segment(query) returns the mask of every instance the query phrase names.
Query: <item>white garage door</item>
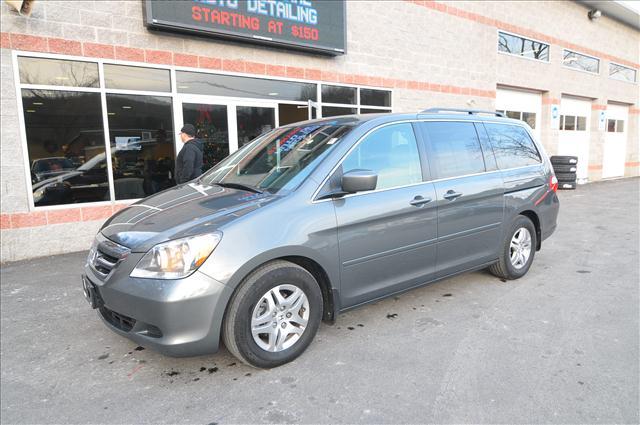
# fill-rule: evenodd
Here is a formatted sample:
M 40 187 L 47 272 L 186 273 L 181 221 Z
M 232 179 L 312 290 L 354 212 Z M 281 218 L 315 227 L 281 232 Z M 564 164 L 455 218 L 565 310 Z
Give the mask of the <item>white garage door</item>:
M 577 179 L 579 183 L 586 182 L 588 175 L 590 133 L 591 101 L 577 99 L 569 97 L 563 96 L 561 100 L 560 109 L 560 127 L 559 136 L 558 155 L 578 156 Z
M 535 92 L 507 89 L 498 89 L 496 95 L 496 110 L 505 114 L 510 118 L 515 118 L 527 122 L 532 128 L 537 139 L 540 140 L 540 124 L 542 105 L 542 94 L 539 92 Z
M 625 169 L 625 161 L 627 137 L 628 111 L 628 106 L 616 105 L 609 104 L 607 107 L 607 120 L 605 140 L 603 148 L 603 161 L 602 178 L 620 177 L 624 175 Z

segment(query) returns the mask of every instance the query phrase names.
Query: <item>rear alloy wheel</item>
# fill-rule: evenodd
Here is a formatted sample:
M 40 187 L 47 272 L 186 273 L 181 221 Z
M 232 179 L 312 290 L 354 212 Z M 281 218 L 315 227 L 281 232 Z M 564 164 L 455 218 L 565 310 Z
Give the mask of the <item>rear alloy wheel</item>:
M 489 271 L 493 274 L 499 277 L 510 280 L 517 279 L 525 275 L 529 269 L 533 261 L 537 245 L 535 227 L 529 218 L 520 215 L 517 216 L 505 238 L 499 261 L 489 267 Z
M 322 293 L 316 279 L 305 269 L 289 261 L 277 260 L 261 266 L 245 278 L 232 298 L 226 312 L 223 327 L 223 339 L 228 350 L 241 361 L 249 365 L 260 368 L 270 368 L 279 366 L 293 360 L 305 351 L 313 339 L 321 322 L 323 307 Z

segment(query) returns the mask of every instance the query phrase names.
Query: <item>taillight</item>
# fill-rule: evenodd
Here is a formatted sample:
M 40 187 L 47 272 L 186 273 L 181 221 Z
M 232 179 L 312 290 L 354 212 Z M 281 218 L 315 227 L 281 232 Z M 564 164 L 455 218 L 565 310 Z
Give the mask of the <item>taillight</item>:
M 554 192 L 557 192 L 558 188 L 558 181 L 555 175 L 552 174 L 550 178 L 549 187 L 550 185 L 550 190 Z

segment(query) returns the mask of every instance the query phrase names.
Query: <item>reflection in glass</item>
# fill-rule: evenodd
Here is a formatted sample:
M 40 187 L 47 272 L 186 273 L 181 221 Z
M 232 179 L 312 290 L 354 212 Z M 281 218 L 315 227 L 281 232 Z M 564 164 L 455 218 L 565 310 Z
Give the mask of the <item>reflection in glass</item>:
M 110 200 L 105 155 L 105 148 L 100 97 L 100 93 L 91 93 L 22 89 L 22 96 L 28 152 L 31 167 L 31 175 L 34 203 L 37 206 L 106 201 Z
M 616 120 L 616 132 L 624 132 L 624 120 Z
M 178 93 L 190 93 L 202 95 L 223 96 L 263 99 L 273 99 L 297 101 L 317 100 L 317 85 L 315 84 L 255 78 L 192 72 L 176 71 L 177 89 Z
M 428 134 L 433 160 L 429 162 L 436 167 L 436 178 L 445 178 L 485 172 L 485 164 L 480 144 L 473 123 L 443 122 L 426 122 L 421 124 Z
M 108 64 L 104 64 L 104 75 L 106 88 L 115 89 L 170 92 L 171 91 L 170 74 L 170 70 L 162 69 Z
M 490 138 L 494 154 L 499 168 L 506 169 L 520 167 L 540 163 L 541 159 L 536 147 L 526 130 L 520 126 L 492 124 L 485 123 L 485 127 Z
M 197 131 L 196 137 L 202 141 L 204 146 L 203 159 L 203 171 L 208 170 L 229 155 L 228 125 L 227 116 L 227 105 L 192 104 L 182 103 L 184 124 L 191 124 L 195 126 Z
M 20 56 L 18 60 L 20 82 L 23 84 L 32 84 L 61 86 L 84 87 L 99 87 L 99 80 L 98 67 L 97 63 L 54 59 L 50 59 L 27 57 Z
M 391 107 L 391 92 L 384 90 L 364 89 L 360 89 L 360 105 L 376 106 Z
M 503 52 L 544 61 L 549 61 L 549 45 L 521 37 L 501 32 L 499 32 L 498 43 L 498 50 Z
M 609 63 L 609 74 L 610 78 L 616 79 L 618 80 L 632 82 L 636 82 L 637 71 L 634 69 L 612 63 Z
M 356 104 L 357 90 L 355 87 L 336 86 L 330 85 L 322 85 L 321 89 L 322 97 L 322 102 L 331 103 L 352 104 Z
M 616 122 L 616 120 L 612 119 L 608 119 L 607 122 L 607 132 L 615 132 Z
M 242 185 L 246 187 L 249 195 L 254 191 L 275 193 L 282 190 L 287 191 L 295 189 L 352 127 L 348 125 L 325 125 L 327 124 L 312 124 L 276 129 L 246 145 L 221 162 L 202 177 L 203 184 L 221 184 Z
M 585 71 L 595 73 L 599 73 L 599 60 L 595 58 L 576 53 L 568 50 L 564 50 L 563 55 L 563 64 L 569 67 Z
M 376 172 L 378 176 L 376 189 L 392 188 L 415 183 L 422 181 L 422 174 L 416 139 L 411 124 L 403 123 L 383 127 L 373 132 L 352 151 L 342 164 L 343 172 L 358 169 L 364 169 Z
M 173 175 L 175 158 L 174 151 L 171 97 L 107 94 L 107 104 L 113 173 L 116 199 L 136 199 L 145 197 L 174 185 Z
M 506 116 L 509 118 L 520 120 L 521 118 L 521 112 L 519 111 L 506 111 Z
M 528 112 L 523 112 L 522 115 L 522 121 L 526 122 L 532 129 L 536 129 L 536 113 Z
M 357 110 L 356 108 L 337 107 L 329 106 L 322 106 L 322 116 L 326 118 L 327 117 L 355 114 Z
M 576 129 L 575 127 L 576 117 L 574 116 L 568 115 L 564 115 L 564 119 L 563 120 L 564 124 L 563 129 L 566 130 L 570 130 L 572 131 Z
M 577 116 L 576 119 L 576 129 L 579 131 L 586 131 L 586 117 L 582 116 Z
M 275 112 L 274 108 L 264 107 L 239 106 L 236 108 L 237 120 L 238 148 L 259 136 L 272 130 L 275 126 Z

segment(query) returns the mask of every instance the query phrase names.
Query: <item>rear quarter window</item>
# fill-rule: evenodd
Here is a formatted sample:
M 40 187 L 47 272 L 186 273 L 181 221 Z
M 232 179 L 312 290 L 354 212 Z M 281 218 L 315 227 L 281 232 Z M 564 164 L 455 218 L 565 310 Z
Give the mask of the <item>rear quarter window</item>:
M 500 169 L 507 169 L 537 164 L 541 162 L 541 157 L 533 141 L 526 130 L 522 127 L 514 125 L 492 124 L 485 123 L 485 127 L 489 136 L 493 149 L 497 164 Z

